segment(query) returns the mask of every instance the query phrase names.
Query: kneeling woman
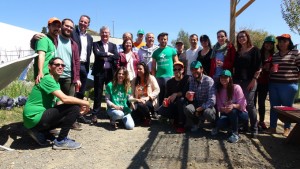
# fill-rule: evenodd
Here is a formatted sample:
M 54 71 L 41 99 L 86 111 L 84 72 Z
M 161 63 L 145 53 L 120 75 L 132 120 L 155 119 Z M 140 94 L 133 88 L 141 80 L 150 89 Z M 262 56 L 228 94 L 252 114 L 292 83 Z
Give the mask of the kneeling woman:
M 233 84 L 231 71 L 227 70 L 223 70 L 220 76 L 219 80 L 216 85 L 216 89 L 217 91 L 216 96 L 217 108 L 218 110 L 221 114 L 221 116 L 217 122 L 216 129 L 215 127 L 212 131 L 212 135 L 216 135 L 217 134 L 219 129 L 225 127 L 229 125 L 231 126 L 232 134 L 229 138 L 228 141 L 234 143 L 238 141 L 239 139 L 238 131 L 238 127 L 239 123 L 241 123 L 245 125 L 243 126 L 247 126 L 248 120 L 248 114 L 246 110 L 246 105 L 247 105 L 245 97 L 242 90 L 240 86 L 236 84 Z
M 144 125 L 145 126 L 149 126 L 151 121 L 150 114 L 150 112 L 154 113 L 154 109 L 157 108 L 158 104 L 157 98 L 160 91 L 160 89 L 155 77 L 151 75 L 147 65 L 143 62 L 139 62 L 137 66 L 137 77 L 135 77 L 132 81 L 132 86 L 134 101 L 135 101 L 133 115 L 135 121 L 138 122 L 142 121 Z
M 131 116 L 131 110 L 128 105 L 128 101 L 131 96 L 131 90 L 130 86 L 131 86 L 129 78 L 128 72 L 125 67 L 120 67 L 115 73 L 113 79 L 113 81 L 109 83 L 106 87 L 105 98 L 107 105 L 108 109 L 107 112 L 111 120 L 111 124 L 115 129 L 118 128 L 116 121 L 117 120 L 121 119 L 125 125 L 126 129 L 132 130 L 134 127 L 134 122 Z

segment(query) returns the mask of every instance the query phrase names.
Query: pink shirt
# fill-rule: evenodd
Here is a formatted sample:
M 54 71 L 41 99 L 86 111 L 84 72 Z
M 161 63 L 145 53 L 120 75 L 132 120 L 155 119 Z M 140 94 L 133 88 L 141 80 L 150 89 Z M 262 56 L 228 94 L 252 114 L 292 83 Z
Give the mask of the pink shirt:
M 234 84 L 233 97 L 231 101 L 227 102 L 227 94 L 226 89 L 223 89 L 219 92 L 221 93 L 216 93 L 216 101 L 218 110 L 219 110 L 227 104 L 230 104 L 230 102 L 234 104 L 238 104 L 240 105 L 240 109 L 238 109 L 244 112 L 247 112 L 246 107 L 247 104 L 246 99 L 241 88 L 238 84 Z

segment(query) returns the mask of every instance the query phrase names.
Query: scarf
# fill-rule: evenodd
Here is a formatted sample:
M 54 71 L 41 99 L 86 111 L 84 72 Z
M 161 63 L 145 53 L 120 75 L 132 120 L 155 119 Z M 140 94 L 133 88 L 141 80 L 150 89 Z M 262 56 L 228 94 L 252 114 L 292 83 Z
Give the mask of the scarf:
M 228 47 L 227 49 L 227 46 L 228 43 L 227 42 L 222 45 L 222 46 L 217 42 L 214 46 L 212 50 L 212 53 L 210 57 L 211 59 L 214 58 L 215 58 L 216 51 L 217 52 L 222 52 L 225 58 L 227 54 L 228 49 L 227 51 Z

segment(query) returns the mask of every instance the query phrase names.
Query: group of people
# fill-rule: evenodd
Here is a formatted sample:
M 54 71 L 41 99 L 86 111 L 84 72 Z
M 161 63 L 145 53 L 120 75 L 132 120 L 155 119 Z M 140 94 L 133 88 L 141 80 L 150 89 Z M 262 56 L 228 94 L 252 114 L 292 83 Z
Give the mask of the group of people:
M 182 41 L 176 41 L 176 50 L 168 45 L 168 33 L 162 32 L 157 37 L 159 45 L 154 44 L 155 37 L 153 33 L 145 33 L 141 28 L 137 33 L 137 39 L 134 43 L 132 34 L 128 32 L 123 33 L 123 43 L 119 46 L 109 41 L 110 31 L 108 27 L 104 26 L 100 28 L 101 41 L 93 42 L 92 38 L 86 31 L 90 23 L 90 18 L 86 15 L 82 15 L 79 20 L 78 28 L 74 29 L 74 22 L 68 18 L 61 21 L 57 18 L 51 18 L 48 22 L 48 35 L 35 35 L 31 41 L 31 46 L 39 55 L 35 58 L 34 69 L 35 85 L 24 108 L 24 124 L 32 138 L 41 146 L 53 141 L 53 149 L 75 149 L 80 148 L 81 144 L 67 137 L 69 130 L 78 128 L 76 121 L 86 123 L 97 123 L 97 116 L 100 112 L 103 89 L 105 84 L 105 101 L 107 105 L 107 112 L 112 128 L 117 129 L 120 120 L 124 123 L 125 128 L 131 130 L 137 125 L 150 126 L 152 118 L 158 117 L 157 115 L 171 119 L 178 133 L 182 133 L 187 130 L 196 131 L 207 121 L 211 123 L 212 127 L 211 134 L 216 135 L 220 129 L 230 126 L 230 136 L 228 140 L 234 143 L 239 140 L 239 128 L 248 132 L 248 122 L 250 118 L 250 131 L 252 136 L 257 137 L 259 127 L 269 133 L 276 133 L 277 121 L 277 115 L 272 106 L 292 106 L 295 95 L 298 89 L 298 79 L 300 64 L 300 58 L 297 50 L 293 50 L 293 43 L 289 34 L 285 34 L 276 37 L 278 53 L 275 53 L 275 37 L 267 36 L 261 49 L 254 46 L 247 31 L 240 31 L 237 35 L 237 50 L 234 44 L 229 42 L 226 31 L 222 30 L 217 32 L 217 43 L 212 46 L 209 37 L 205 35 L 200 36 L 193 34 L 189 36 L 190 48 L 184 52 L 184 45 Z M 94 103 L 91 112 L 89 102 L 83 99 L 90 62 L 90 57 L 92 50 L 95 57 L 92 72 L 94 79 Z M 268 91 L 271 105 L 270 116 L 270 126 L 268 129 L 264 123 L 265 109 L 265 102 Z M 285 124 L 283 135 L 288 136 L 290 129 L 290 124 Z M 61 129 L 57 137 L 53 136 L 53 131 L 56 127 Z M 91 121 L 85 118 L 84 114 L 90 112 L 92 116 Z M 257 119 L 256 98 L 258 98 L 259 122 Z M 198 39 L 202 47 L 198 46 Z

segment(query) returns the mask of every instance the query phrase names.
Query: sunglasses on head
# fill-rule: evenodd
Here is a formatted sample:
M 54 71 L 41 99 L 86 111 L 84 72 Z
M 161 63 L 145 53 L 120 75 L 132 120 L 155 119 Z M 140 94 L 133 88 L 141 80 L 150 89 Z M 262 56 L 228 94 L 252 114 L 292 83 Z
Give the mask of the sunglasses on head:
M 62 66 L 63 68 L 67 65 L 63 64 L 58 63 L 54 64 L 51 64 L 57 67 Z

